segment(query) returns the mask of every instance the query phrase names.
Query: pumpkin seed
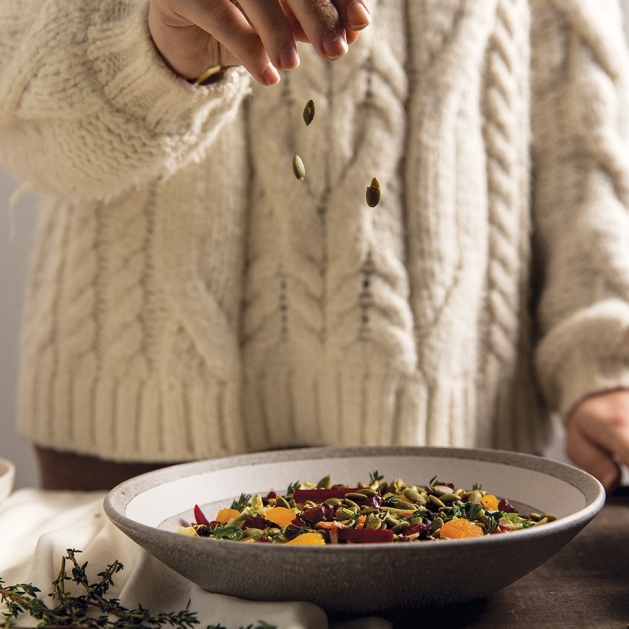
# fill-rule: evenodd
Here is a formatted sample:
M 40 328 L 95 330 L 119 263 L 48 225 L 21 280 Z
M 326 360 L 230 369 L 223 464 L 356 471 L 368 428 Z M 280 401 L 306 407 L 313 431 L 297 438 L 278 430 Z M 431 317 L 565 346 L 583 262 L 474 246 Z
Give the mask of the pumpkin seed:
M 450 503 L 459 500 L 460 497 L 457 494 L 451 493 L 447 494 L 445 494 L 441 496 L 440 495 L 440 500 L 445 503 Z
M 429 500 L 434 504 L 440 507 L 446 507 L 446 506 L 440 499 L 433 495 L 429 495 Z
M 415 511 L 416 509 L 416 505 L 403 501 L 400 500 L 395 503 L 395 508 L 402 510 L 408 510 Z
M 366 190 L 366 200 L 369 207 L 376 207 L 380 203 L 381 199 L 381 188 L 378 179 L 374 177 L 369 185 Z
M 292 166 L 295 177 L 300 181 L 305 180 L 306 172 L 304 164 L 301 158 L 296 154 L 293 159 Z
M 422 496 L 420 493 L 413 489 L 407 488 L 404 492 L 404 496 L 411 502 L 415 504 L 425 504 L 426 500 Z
M 324 477 L 318 482 L 316 487 L 319 489 L 329 489 L 331 486 L 331 477 L 332 476 L 328 475 Z
M 379 518 L 369 514 L 365 522 L 365 528 L 372 530 L 376 530 L 380 529 L 383 523 Z
M 443 485 L 436 485 L 432 487 L 432 492 L 438 496 L 445 495 L 451 493 L 452 493 L 452 489 L 450 487 Z
M 437 531 L 444 525 L 444 521 L 439 517 L 436 517 L 431 524 L 431 534 L 433 534 Z
M 306 126 L 309 126 L 312 122 L 315 116 L 315 104 L 312 99 L 307 102 L 303 111 L 303 118 Z
M 343 504 L 341 500 L 337 498 L 333 497 L 324 501 L 324 504 L 330 506 L 339 507 Z
M 363 496 L 372 497 L 377 496 L 378 492 L 368 487 L 362 489 L 358 492 L 357 493 Z
M 393 527 L 392 531 L 397 534 L 401 533 L 403 531 L 411 525 L 408 521 L 401 521 L 399 524 L 394 527 Z
M 367 507 L 362 507 L 360 510 L 360 514 L 363 515 L 371 514 L 379 512 L 377 508 Z
M 278 495 L 275 500 L 276 502 L 276 506 L 282 507 L 290 509 L 290 505 L 283 497 Z
M 363 495 L 365 494 L 359 493 L 350 492 L 346 494 L 345 493 L 344 497 L 346 500 L 350 500 L 355 502 L 357 500 L 363 500 L 365 496 Z

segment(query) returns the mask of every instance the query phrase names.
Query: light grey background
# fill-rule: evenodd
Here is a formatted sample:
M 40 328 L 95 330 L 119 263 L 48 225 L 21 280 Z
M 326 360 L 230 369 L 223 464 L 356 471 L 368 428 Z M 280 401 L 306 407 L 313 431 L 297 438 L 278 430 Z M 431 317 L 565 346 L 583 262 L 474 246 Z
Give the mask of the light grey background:
M 30 444 L 20 437 L 15 430 L 18 351 L 18 342 L 30 248 L 35 228 L 37 200 L 35 194 L 28 194 L 20 199 L 12 213 L 9 208 L 9 199 L 19 185 L 0 166 L 0 457 L 5 457 L 16 463 L 16 488 L 37 485 L 37 479 L 35 461 Z M 554 458 L 565 460 L 563 452 L 563 436 L 558 426 L 557 435 L 554 443 L 547 453 Z M 629 11 L 629 0 L 621 0 L 625 17 Z M 625 19 L 625 34 L 629 38 L 629 20 Z

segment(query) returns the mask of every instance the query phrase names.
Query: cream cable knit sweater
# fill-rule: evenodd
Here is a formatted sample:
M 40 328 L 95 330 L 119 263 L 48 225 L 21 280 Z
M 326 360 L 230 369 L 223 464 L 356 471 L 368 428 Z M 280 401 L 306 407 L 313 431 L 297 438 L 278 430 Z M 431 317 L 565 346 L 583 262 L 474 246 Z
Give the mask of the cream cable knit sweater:
M 146 0 L 16 0 L 0 4 L 0 158 L 16 175 L 47 195 L 35 249 L 23 334 L 20 400 L 20 430 L 38 443 L 114 459 L 179 460 L 306 444 L 450 444 L 535 449 L 544 441 L 548 409 L 565 413 L 586 394 L 629 384 L 629 64 L 622 37 L 620 10 L 612 0 L 372 0 L 374 22 L 343 61 L 327 65 L 303 47 L 301 68 L 272 90 L 252 86 L 244 70 L 233 69 L 216 85 L 196 89 L 173 75 L 157 56 L 146 28 Z M 384 201 L 373 210 L 364 203 L 364 189 L 374 174 L 382 181 Z M 290 164 L 294 152 L 303 156 L 309 174 L 302 184 L 293 177 Z M 317 102 L 316 122 L 306 129 L 299 115 L 309 97 Z

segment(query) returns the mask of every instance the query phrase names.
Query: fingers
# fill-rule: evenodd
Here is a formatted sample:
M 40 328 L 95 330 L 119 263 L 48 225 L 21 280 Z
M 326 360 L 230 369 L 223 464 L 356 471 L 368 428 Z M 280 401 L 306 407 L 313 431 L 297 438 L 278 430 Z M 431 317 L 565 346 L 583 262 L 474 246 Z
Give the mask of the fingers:
M 571 423 L 568 427 L 567 440 L 566 446 L 569 457 L 578 465 L 594 476 L 603 484 L 607 491 L 613 490 L 618 484 L 620 477 L 620 470 L 613 460 L 609 451 L 605 451 L 587 438 L 582 432 L 579 427 Z
M 366 3 L 361 0 L 344 0 L 343 2 L 339 2 L 339 10 L 344 20 L 346 31 L 360 31 L 367 27 L 371 22 L 371 16 L 366 4 Z
M 259 35 L 240 10 L 229 0 L 212 0 L 212 2 L 203 3 L 195 2 L 188 3 L 189 11 L 185 16 L 211 35 L 233 54 L 247 69 L 257 81 L 264 85 L 273 85 L 280 81 L 279 74 L 273 64 Z
M 629 465 L 629 391 L 623 390 L 598 395 L 585 400 L 578 406 L 569 421 L 578 425 L 582 433 L 592 442 L 597 444 L 603 449 L 616 455 L 624 464 Z
M 287 3 L 295 17 L 301 26 L 308 40 L 314 47 L 322 58 L 329 60 L 336 60 L 348 52 L 348 43 L 342 17 L 333 2 L 329 0 L 287 0 Z
M 360 38 L 360 32 L 371 24 L 371 16 L 365 0 L 335 0 L 334 5 L 338 17 L 345 32 L 345 40 L 349 46 Z M 329 20 L 325 29 L 308 29 L 309 36 L 290 6 L 291 0 L 281 0 L 282 6 L 290 24 L 295 41 L 311 43 L 317 41 L 310 37 L 322 37 L 321 32 L 327 32 L 331 27 Z M 307 21 L 311 15 L 317 19 L 315 14 L 306 10 L 300 12 L 301 17 Z M 325 59 L 330 59 L 322 50 L 322 45 L 315 46 L 320 55 Z M 328 21 L 329 13 L 324 17 Z M 323 5 L 323 0 L 317 3 Z M 304 0 L 297 0 L 303 4 Z M 332 6 L 332 1 L 327 3 Z M 297 5 L 297 1 L 291 4 Z
M 240 4 L 248 19 L 260 38 L 262 43 L 275 67 L 284 70 L 291 70 L 299 66 L 299 57 L 293 36 L 291 25 L 280 3 L 276 1 L 240 0 Z

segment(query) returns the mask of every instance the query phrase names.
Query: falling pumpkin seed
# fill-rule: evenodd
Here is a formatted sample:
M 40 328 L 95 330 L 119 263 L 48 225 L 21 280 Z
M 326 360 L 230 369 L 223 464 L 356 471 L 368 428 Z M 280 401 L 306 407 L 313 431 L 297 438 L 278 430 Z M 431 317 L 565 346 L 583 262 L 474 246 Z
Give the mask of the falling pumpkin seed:
M 305 167 L 301 158 L 296 154 L 293 159 L 292 166 L 295 177 L 300 181 L 304 181 L 306 174 Z
M 303 118 L 306 126 L 309 126 L 312 122 L 314 118 L 315 114 L 315 103 L 311 98 L 307 103 L 303 111 Z
M 376 207 L 380 203 L 381 199 L 381 188 L 378 179 L 374 177 L 369 185 L 366 190 L 366 200 L 369 207 Z

